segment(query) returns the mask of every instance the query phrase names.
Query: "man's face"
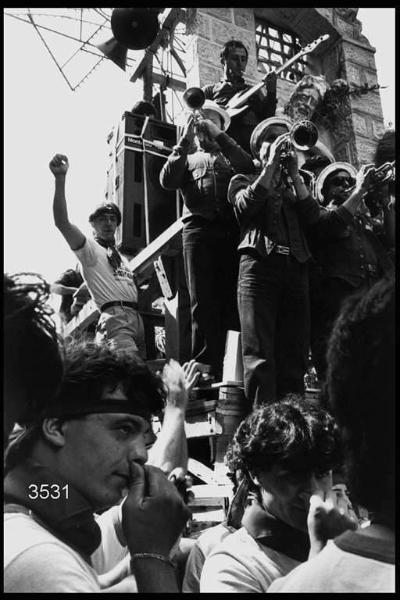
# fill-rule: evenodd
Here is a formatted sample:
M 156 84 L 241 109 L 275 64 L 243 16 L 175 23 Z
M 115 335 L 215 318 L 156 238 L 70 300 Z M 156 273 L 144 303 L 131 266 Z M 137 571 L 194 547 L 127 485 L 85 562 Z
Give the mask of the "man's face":
M 268 159 L 271 144 L 281 135 L 288 132 L 288 128 L 283 125 L 272 125 L 268 130 L 267 135 L 263 137 L 263 141 L 259 152 L 260 160 L 263 165 L 265 165 Z
M 298 530 L 307 532 L 307 518 L 309 510 L 309 502 L 311 495 L 318 490 L 322 490 L 327 493 L 331 486 L 331 474 L 327 473 L 318 477 L 314 474 L 307 475 L 303 474 L 293 473 L 278 465 L 274 465 L 270 470 L 262 472 L 258 477 L 261 488 L 262 503 L 265 509 L 277 518 Z
M 316 107 L 320 100 L 320 93 L 315 87 L 308 87 L 300 90 L 292 96 L 289 102 L 289 116 L 295 121 L 306 119 L 310 120 Z
M 92 221 L 92 225 L 95 232 L 97 236 L 106 241 L 113 240 L 117 226 L 118 219 L 116 215 L 112 213 L 102 213 Z
M 348 198 L 350 193 L 349 189 L 354 185 L 355 181 L 348 172 L 343 170 L 344 171 L 335 171 L 328 177 L 324 187 L 324 204 L 329 205 L 331 202 L 336 205 L 340 205 Z
M 87 498 L 94 510 L 104 509 L 119 502 L 130 483 L 130 463 L 135 462 L 143 466 L 147 459 L 147 447 L 153 443 L 155 439 L 150 423 L 142 417 L 131 414 L 96 413 L 77 419 L 66 421 L 63 426 L 65 444 L 59 451 L 58 469 L 65 479 Z M 113 392 L 109 387 L 104 389 L 102 395 L 103 399 L 126 399 L 126 394 L 119 385 Z
M 239 47 L 237 48 L 230 48 L 228 55 L 223 64 L 224 66 L 224 72 L 225 76 L 229 79 L 233 79 L 242 78 L 247 66 L 247 56 L 246 52 L 244 48 Z

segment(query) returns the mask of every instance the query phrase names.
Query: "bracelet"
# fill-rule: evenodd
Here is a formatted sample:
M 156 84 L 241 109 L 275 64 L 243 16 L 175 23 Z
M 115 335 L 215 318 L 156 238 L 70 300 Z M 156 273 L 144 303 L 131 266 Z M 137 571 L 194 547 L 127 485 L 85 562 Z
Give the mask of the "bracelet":
M 131 554 L 131 567 L 133 562 L 137 559 L 143 558 L 147 558 L 156 559 L 166 563 L 173 567 L 174 567 L 174 565 L 170 559 L 160 554 L 154 553 L 148 553 L 144 552 L 146 553 L 139 553 Z

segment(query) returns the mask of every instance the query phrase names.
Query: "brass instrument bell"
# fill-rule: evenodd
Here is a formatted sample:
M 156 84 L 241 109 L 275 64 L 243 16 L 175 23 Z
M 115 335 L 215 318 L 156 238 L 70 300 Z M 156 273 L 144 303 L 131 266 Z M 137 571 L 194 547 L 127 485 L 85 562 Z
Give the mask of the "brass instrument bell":
M 184 92 L 183 96 L 183 100 L 185 104 L 189 109 L 193 111 L 201 109 L 205 101 L 205 95 L 202 89 L 198 87 L 190 87 Z
M 294 124 L 290 132 L 291 141 L 293 145 L 297 150 L 302 151 L 306 151 L 311 149 L 315 145 L 318 140 L 318 130 L 314 123 L 308 120 L 302 120 L 295 123 Z

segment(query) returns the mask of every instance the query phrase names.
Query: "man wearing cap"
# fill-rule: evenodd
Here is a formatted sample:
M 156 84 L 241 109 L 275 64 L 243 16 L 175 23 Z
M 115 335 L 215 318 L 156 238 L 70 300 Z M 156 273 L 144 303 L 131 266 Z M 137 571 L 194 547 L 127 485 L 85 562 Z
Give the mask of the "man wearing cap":
M 218 83 L 207 85 L 203 88 L 206 98 L 214 101 L 224 108 L 235 94 L 248 90 L 251 86 L 246 84 L 243 76 L 248 62 L 248 51 L 244 44 L 237 40 L 230 40 L 224 45 L 220 55 L 220 60 L 223 67 L 223 77 Z M 262 120 L 275 114 L 276 106 L 276 74 L 272 72 L 267 75 L 265 93 L 259 92 L 250 97 L 247 103 L 248 107 L 242 112 L 232 118 L 228 133 L 243 149 L 250 153 L 250 136 L 255 126 Z
M 236 302 L 237 260 L 237 248 L 238 230 L 232 208 L 228 203 L 226 195 L 230 179 L 237 172 L 249 173 L 255 168 L 250 155 L 225 133 L 231 120 L 225 110 L 210 100 L 206 100 L 202 108 L 202 117 L 196 121 L 191 115 L 184 128 L 181 138 L 161 170 L 160 181 L 164 188 L 173 190 L 180 189 L 184 200 L 183 218 L 183 248 L 185 272 L 191 303 L 192 335 L 192 359 L 211 366 L 213 375 L 217 378 L 221 377 L 226 332 L 239 326 Z
M 261 163 L 261 171 L 251 177 L 241 174 L 234 177 L 229 185 L 228 196 L 241 227 L 241 234 L 239 246 L 240 258 L 238 289 L 239 314 L 241 323 L 245 394 L 248 400 L 258 406 L 281 398 L 289 392 L 304 394 L 304 376 L 307 365 L 309 337 L 309 311 L 308 262 L 311 256 L 304 231 L 305 227 L 318 219 L 319 205 L 309 192 L 299 172 L 297 156 L 292 149 L 288 153 L 283 173 L 281 156 L 287 145 L 291 123 L 287 117 L 273 117 L 262 122 L 255 129 L 251 138 L 252 153 Z
M 162 381 L 129 354 L 115 351 L 107 346 L 84 341 L 67 347 L 64 354 L 64 377 L 57 396 L 52 399 L 45 397 L 25 411 L 20 421 L 25 429 L 8 449 L 5 464 L 5 548 L 4 579 L 5 591 L 11 593 L 99 593 L 102 586 L 102 576 L 130 552 L 132 576 L 122 584 L 129 588 L 109 588 L 105 591 L 178 592 L 174 569 L 170 559 L 170 552 L 190 514 L 176 488 L 154 464 L 169 470 L 174 440 L 171 436 L 181 418 L 176 416 L 183 399 L 168 399 L 163 417 L 169 421 L 170 435 L 159 436 L 148 456 L 147 448 L 156 440 L 151 427 L 151 416 L 161 412 L 166 394 Z
M 56 154 L 48 165 L 55 178 L 55 192 L 53 206 L 54 222 L 80 261 L 84 277 L 91 295 L 100 313 L 96 331 L 96 342 L 107 343 L 112 347 L 134 353 L 145 358 L 144 331 L 143 323 L 138 310 L 138 294 L 133 274 L 126 260 L 120 255 L 115 246 L 115 232 L 121 221 L 121 212 L 115 203 L 103 203 L 88 217 L 93 229 L 94 239 L 87 238 L 76 225 L 72 224 L 69 219 L 65 195 L 65 180 L 69 165 L 67 156 Z
M 313 290 L 313 311 L 311 315 L 311 346 L 314 365 L 320 382 L 324 382 L 327 365 L 326 360 L 327 343 L 335 319 L 345 298 L 363 287 L 367 289 L 385 274 L 394 269 L 387 251 L 394 245 L 394 239 L 390 239 L 390 234 L 393 230 L 395 215 L 389 203 L 391 197 L 387 197 L 382 209 L 381 218 L 377 215 L 373 218 L 363 198 L 371 185 L 373 165 L 365 165 L 357 172 L 353 166 L 345 162 L 336 162 L 327 166 L 320 174 L 316 183 L 317 198 L 322 205 L 318 221 L 309 228 L 309 239 L 313 254 L 319 273 L 318 281 L 314 283 L 317 288 Z

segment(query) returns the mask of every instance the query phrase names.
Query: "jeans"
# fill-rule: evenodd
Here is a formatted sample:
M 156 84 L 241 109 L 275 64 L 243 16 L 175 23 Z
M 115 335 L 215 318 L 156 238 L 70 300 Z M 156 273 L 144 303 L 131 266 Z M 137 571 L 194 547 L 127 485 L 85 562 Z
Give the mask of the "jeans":
M 211 365 L 213 373 L 217 378 L 221 376 L 225 346 L 226 334 L 229 329 L 239 330 L 236 289 L 237 285 L 238 261 L 237 247 L 238 241 L 238 231 L 234 223 L 227 224 L 218 217 L 212 222 L 200 217 L 192 217 L 183 229 L 183 250 L 185 273 L 190 298 L 192 327 L 192 358 L 200 362 Z
M 113 306 L 101 312 L 96 330 L 95 342 L 99 344 L 107 343 L 112 349 L 126 351 L 134 355 L 140 360 L 146 358 L 146 353 L 143 321 L 138 311 L 130 307 L 117 306 Z
M 310 321 L 309 304 L 308 267 L 307 263 L 298 263 L 292 256 L 272 253 L 267 257 L 261 257 L 254 250 L 241 255 L 239 270 L 238 295 L 239 313 L 241 322 L 245 393 L 248 400 L 258 406 L 280 399 L 289 392 L 304 394 L 304 376 L 307 366 Z

